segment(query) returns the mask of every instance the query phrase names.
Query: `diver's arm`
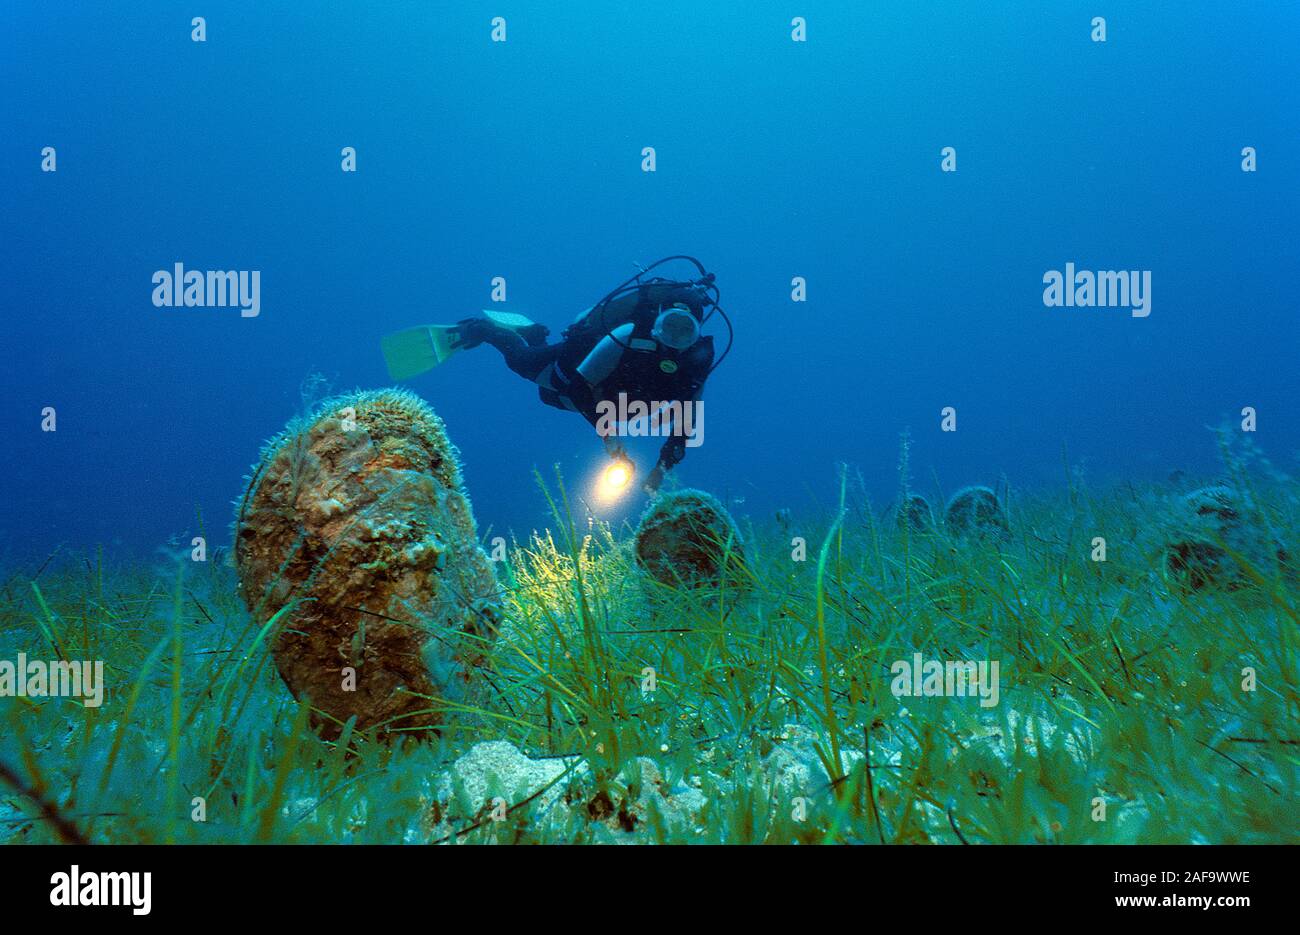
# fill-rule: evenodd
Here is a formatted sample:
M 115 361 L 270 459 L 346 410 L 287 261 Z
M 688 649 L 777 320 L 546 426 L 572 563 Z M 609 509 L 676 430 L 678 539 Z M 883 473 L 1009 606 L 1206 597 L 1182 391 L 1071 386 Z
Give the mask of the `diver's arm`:
M 656 494 L 665 475 L 685 457 L 685 439 L 675 435 L 671 435 L 661 448 L 659 458 L 657 463 L 646 479 L 643 488 L 650 495 Z
M 579 383 L 575 383 L 568 397 L 574 408 L 596 431 L 598 436 L 602 438 L 607 453 L 616 460 L 623 460 L 627 458 L 626 450 L 617 431 L 617 426 L 609 422 L 606 407 L 601 405 L 601 401 L 592 387 Z
M 686 439 L 677 430 L 679 426 L 674 418 L 666 441 L 661 447 L 658 462 L 647 478 L 643 488 L 652 496 L 657 490 L 665 475 L 684 459 L 686 450 Z M 713 360 L 711 340 L 702 356 L 685 375 L 684 386 L 681 395 L 682 405 L 702 406 L 703 389 Z M 702 415 L 697 412 L 693 419 L 700 420 Z
M 583 405 L 578 409 L 602 438 L 607 452 L 613 459 L 622 460 L 627 458 L 625 448 L 617 433 L 617 426 L 609 425 L 607 416 L 603 421 L 597 400 L 600 385 L 614 373 L 622 361 L 624 346 L 631 338 L 633 325 L 627 324 L 606 335 L 588 354 L 575 369 L 584 381 Z M 602 431 L 602 421 L 607 423 Z

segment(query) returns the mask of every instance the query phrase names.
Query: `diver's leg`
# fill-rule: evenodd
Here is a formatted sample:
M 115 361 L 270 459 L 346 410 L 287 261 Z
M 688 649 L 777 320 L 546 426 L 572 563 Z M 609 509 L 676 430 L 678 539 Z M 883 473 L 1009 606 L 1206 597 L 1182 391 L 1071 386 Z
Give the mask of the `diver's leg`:
M 509 368 L 526 379 L 536 382 L 543 373 L 554 364 L 560 353 L 562 345 L 543 345 L 539 347 L 530 347 L 517 335 L 512 335 L 514 342 L 491 342 L 502 354 Z
M 558 357 L 563 345 L 531 345 L 514 330 L 496 325 L 485 319 L 468 319 L 458 324 L 462 348 L 471 348 L 485 342 L 500 351 L 508 367 L 513 371 L 526 379 L 534 382 Z

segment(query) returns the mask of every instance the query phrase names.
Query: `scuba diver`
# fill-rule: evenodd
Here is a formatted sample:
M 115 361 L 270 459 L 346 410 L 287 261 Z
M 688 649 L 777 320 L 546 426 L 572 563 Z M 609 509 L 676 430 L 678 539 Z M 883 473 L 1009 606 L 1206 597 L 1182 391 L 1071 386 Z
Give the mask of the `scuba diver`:
M 717 303 L 720 295 L 713 276 L 693 257 L 678 255 L 658 260 L 615 288 L 566 328 L 559 343 L 548 344 L 549 329 L 517 313 L 484 310 L 484 318 L 466 318 L 453 325 L 426 325 L 384 337 L 383 353 L 392 379 L 405 379 L 435 367 L 456 352 L 486 344 L 498 349 L 510 369 L 538 386 L 541 400 L 552 407 L 579 413 L 601 434 L 622 484 L 631 479 L 634 467 L 618 437 L 617 423 L 611 425 L 607 413 L 620 398 L 658 405 L 699 403 L 706 380 L 728 354 L 733 337 L 730 320 Z M 653 496 L 666 476 L 685 456 L 686 438 L 675 421 L 680 410 L 672 412 L 658 460 L 642 487 Z M 675 259 L 693 263 L 700 275 L 695 279 L 675 280 L 647 275 L 656 268 Z M 728 345 L 716 360 L 713 339 L 700 331 L 716 312 L 728 328 Z

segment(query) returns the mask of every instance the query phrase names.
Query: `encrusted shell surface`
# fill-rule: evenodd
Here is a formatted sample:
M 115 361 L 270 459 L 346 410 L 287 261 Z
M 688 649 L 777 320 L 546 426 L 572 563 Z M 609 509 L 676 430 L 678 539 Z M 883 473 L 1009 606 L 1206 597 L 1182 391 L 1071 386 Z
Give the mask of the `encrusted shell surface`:
M 949 500 L 944 511 L 944 522 L 946 530 L 953 536 L 995 540 L 1009 539 L 1009 526 L 1005 511 L 993 490 L 984 486 L 969 486 L 957 491 Z
M 359 729 L 426 731 L 441 723 L 440 701 L 463 701 L 472 688 L 474 668 L 496 631 L 498 586 L 489 562 L 478 545 L 472 509 L 462 487 L 457 453 L 437 415 L 418 397 L 402 389 L 346 394 L 323 402 L 310 417 L 296 420 L 267 445 L 237 511 L 234 552 L 243 598 L 260 625 L 291 603 L 271 642 L 279 674 L 296 697 L 310 699 L 318 731 L 333 736 L 354 715 Z
M 1217 587 L 1233 590 L 1251 585 L 1252 579 L 1241 563 L 1246 562 L 1260 576 L 1271 576 L 1279 564 L 1286 567 L 1288 554 L 1266 526 L 1262 516 L 1249 509 L 1248 501 L 1233 489 L 1224 485 L 1214 485 L 1193 490 L 1177 500 L 1172 506 L 1170 520 L 1171 534 L 1167 540 L 1165 556 L 1166 571 L 1180 589 L 1188 592 Z
M 634 550 L 637 563 L 650 577 L 661 584 L 676 587 L 715 587 L 725 580 L 734 587 L 744 583 L 745 550 L 735 521 L 719 501 L 704 491 L 687 488 L 662 494 L 651 503 L 642 517 L 635 533 Z

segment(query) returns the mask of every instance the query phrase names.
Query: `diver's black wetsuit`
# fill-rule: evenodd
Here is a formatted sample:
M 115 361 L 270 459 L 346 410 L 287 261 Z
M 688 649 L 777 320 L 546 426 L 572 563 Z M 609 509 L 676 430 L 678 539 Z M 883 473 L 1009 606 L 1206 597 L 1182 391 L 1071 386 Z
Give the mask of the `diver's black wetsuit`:
M 700 401 L 704 385 L 715 360 L 713 337 L 704 335 L 685 351 L 673 351 L 649 339 L 649 317 L 643 315 L 609 335 L 597 325 L 569 328 L 560 343 L 545 344 L 544 329 L 539 329 L 527 340 L 513 330 L 473 320 L 478 330 L 466 329 L 466 337 L 477 343 L 478 339 L 498 349 L 513 372 L 538 384 L 541 401 L 557 408 L 578 412 L 595 428 L 600 418 L 598 404 L 606 401 L 617 405 L 620 392 L 645 404 Z M 656 307 L 671 300 L 698 308 L 698 294 L 690 290 L 665 291 L 663 286 L 647 285 L 632 299 L 639 308 Z M 686 438 L 679 432 L 672 432 L 661 448 L 659 463 L 666 470 L 675 466 L 685 456 Z

